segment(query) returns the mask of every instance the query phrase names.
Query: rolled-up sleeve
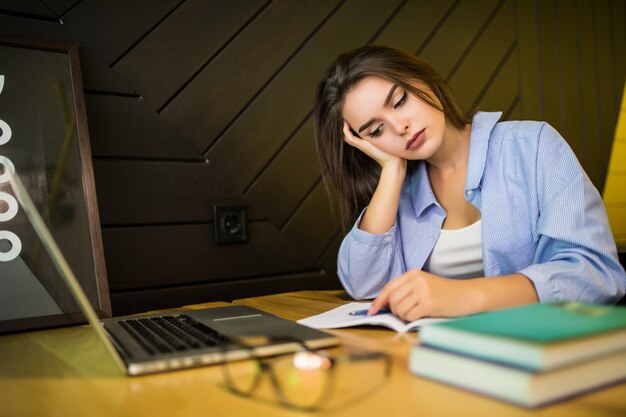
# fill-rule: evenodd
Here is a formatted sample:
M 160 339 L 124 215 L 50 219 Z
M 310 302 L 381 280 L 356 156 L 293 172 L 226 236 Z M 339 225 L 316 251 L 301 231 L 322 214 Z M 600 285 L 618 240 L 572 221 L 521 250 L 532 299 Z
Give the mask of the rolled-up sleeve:
M 400 235 L 398 225 L 394 224 L 388 232 L 381 234 L 371 234 L 358 228 L 365 209 L 359 217 L 350 231 L 345 237 L 341 245 L 338 256 L 338 275 L 343 286 L 350 296 L 356 299 L 363 299 L 374 298 L 391 278 L 401 274 L 403 270 Z

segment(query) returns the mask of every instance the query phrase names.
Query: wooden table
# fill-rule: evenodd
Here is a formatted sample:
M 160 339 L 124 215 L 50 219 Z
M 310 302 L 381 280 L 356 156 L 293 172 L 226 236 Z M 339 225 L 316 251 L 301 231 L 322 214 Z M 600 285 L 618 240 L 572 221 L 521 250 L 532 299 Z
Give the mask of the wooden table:
M 285 409 L 268 400 L 269 390 L 261 390 L 261 399 L 245 399 L 232 394 L 222 385 L 222 373 L 219 365 L 141 377 L 125 377 L 118 374 L 112 363 L 97 343 L 90 329 L 84 326 L 0 337 L 0 417 L 43 416 L 73 417 L 78 416 L 101 417 L 166 416 L 204 417 L 221 416 L 296 416 L 313 414 Z M 393 367 L 391 377 L 377 385 L 374 390 L 350 396 L 379 370 L 378 364 L 366 364 L 343 378 L 345 394 L 330 401 L 328 408 L 315 414 L 334 416 L 482 416 L 561 416 L 565 417 L 590 416 L 626 416 L 626 384 L 618 385 L 537 410 L 528 410 L 413 376 L 406 370 L 409 346 L 416 341 L 416 333 L 402 335 L 388 330 L 375 328 L 355 328 L 332 331 L 343 339 L 343 346 L 330 350 L 334 355 L 355 348 L 386 351 L 393 357 Z M 341 291 L 289 293 L 238 300 L 234 303 L 253 306 L 285 318 L 294 320 L 319 313 L 351 300 Z M 228 303 L 210 303 L 185 307 L 189 309 L 223 305 Z

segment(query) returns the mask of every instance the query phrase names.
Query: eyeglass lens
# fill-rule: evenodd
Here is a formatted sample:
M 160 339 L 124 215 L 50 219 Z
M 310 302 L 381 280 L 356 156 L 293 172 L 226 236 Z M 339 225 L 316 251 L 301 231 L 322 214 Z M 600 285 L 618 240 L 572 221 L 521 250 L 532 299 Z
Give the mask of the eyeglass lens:
M 242 395 L 249 396 L 254 392 L 259 384 L 264 370 L 266 370 L 273 386 L 275 393 L 284 404 L 301 408 L 309 408 L 314 407 L 320 403 L 328 393 L 330 380 L 330 369 L 332 364 L 329 358 L 309 351 L 302 351 L 294 354 L 263 359 L 257 359 L 251 355 L 248 360 L 224 363 L 224 370 L 225 382 L 230 389 Z

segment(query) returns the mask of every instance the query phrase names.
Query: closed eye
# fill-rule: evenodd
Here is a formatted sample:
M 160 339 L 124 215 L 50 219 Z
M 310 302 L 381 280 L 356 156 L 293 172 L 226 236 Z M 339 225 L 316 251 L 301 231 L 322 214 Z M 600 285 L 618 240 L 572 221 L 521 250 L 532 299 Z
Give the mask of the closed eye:
M 368 137 L 375 138 L 381 135 L 383 130 L 383 124 L 380 124 L 377 128 L 369 132 Z
M 404 104 L 406 100 L 407 94 L 406 90 L 405 90 L 401 98 L 394 104 L 393 108 L 396 109 L 400 107 Z

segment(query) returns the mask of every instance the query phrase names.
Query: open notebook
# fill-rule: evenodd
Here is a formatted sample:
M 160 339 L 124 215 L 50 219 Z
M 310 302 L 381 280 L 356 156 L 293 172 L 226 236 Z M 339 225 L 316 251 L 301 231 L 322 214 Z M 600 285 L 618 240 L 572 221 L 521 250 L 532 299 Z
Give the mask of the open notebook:
M 120 371 L 129 375 L 139 375 L 217 363 L 244 358 L 249 351 L 233 342 L 244 339 L 260 339 L 267 342 L 254 347 L 254 354 L 264 356 L 293 352 L 302 346 L 293 339 L 300 341 L 311 348 L 320 348 L 339 344 L 339 339 L 332 335 L 275 316 L 247 306 L 231 306 L 157 314 L 111 318 L 100 321 L 79 283 L 20 179 L 10 174 L 10 182 L 14 192 L 38 237 L 64 282 L 102 344 L 113 358 Z

